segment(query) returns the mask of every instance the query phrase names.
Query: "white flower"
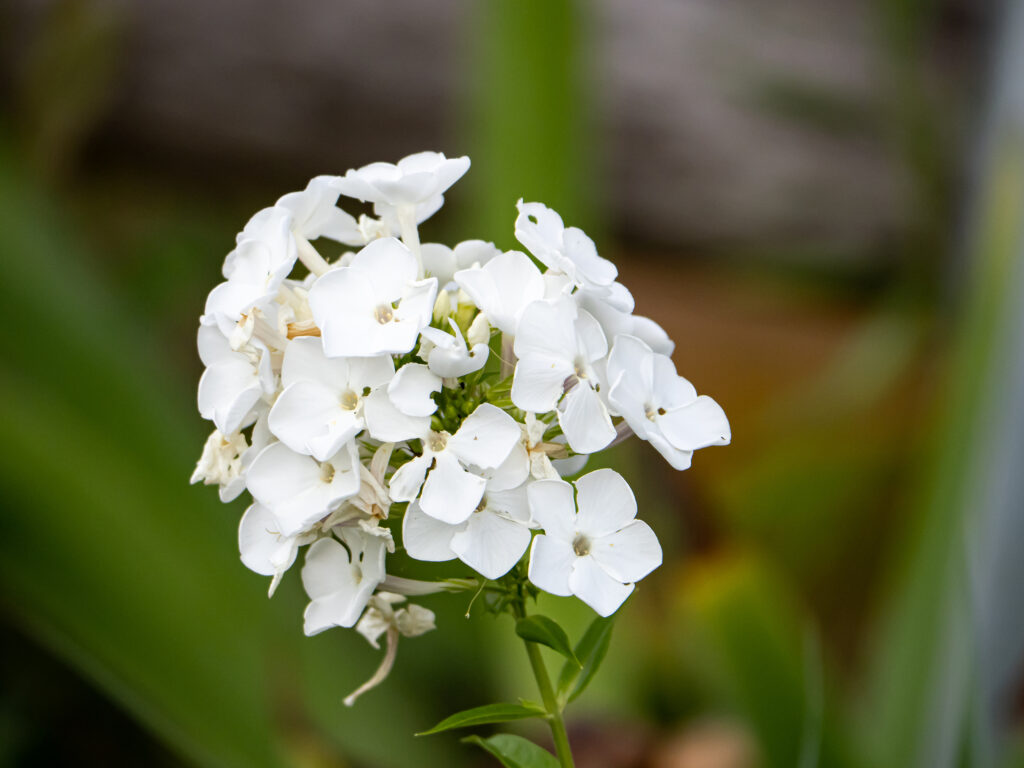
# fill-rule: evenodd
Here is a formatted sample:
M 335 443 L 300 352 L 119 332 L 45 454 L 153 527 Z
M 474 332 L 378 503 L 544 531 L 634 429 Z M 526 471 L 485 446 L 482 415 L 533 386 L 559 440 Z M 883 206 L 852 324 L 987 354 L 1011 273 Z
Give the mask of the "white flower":
M 467 171 L 470 165 L 469 157 L 446 158 L 444 154 L 433 152 L 422 152 L 405 157 L 396 164 L 377 162 L 347 172 L 345 176 L 334 181 L 335 186 L 341 194 L 364 201 L 393 206 L 415 206 L 440 196 Z
M 511 393 L 513 404 L 526 411 L 547 412 L 557 407 L 559 422 L 571 448 L 577 453 L 591 453 L 607 446 L 615 436 L 615 430 L 605 405 L 598 393 L 602 386 L 600 364 L 607 353 L 607 345 L 604 335 L 596 321 L 585 311 L 578 310 L 571 298 L 564 297 L 555 302 L 538 301 L 529 305 L 523 313 L 513 347 L 518 358 Z
M 386 353 L 401 354 L 413 349 L 420 332 L 430 321 L 437 290 L 437 279 L 417 280 L 417 260 L 402 243 L 393 238 L 384 238 L 371 242 L 355 256 L 350 266 L 336 268 L 319 278 L 308 293 L 313 316 L 321 330 L 324 350 L 328 356 L 371 357 Z
M 274 207 L 265 209 L 254 215 L 241 234 L 236 248 L 226 257 L 222 273 L 228 280 L 213 289 L 207 299 L 205 311 L 206 322 L 216 323 L 226 336 L 234 326 L 252 307 L 271 301 L 276 295 L 283 281 L 293 269 L 297 256 L 297 246 L 291 231 L 292 217 L 288 210 Z
M 457 558 L 488 579 L 496 579 L 508 572 L 520 559 L 530 543 L 530 515 L 526 497 L 526 485 L 514 489 L 498 491 L 486 490 L 479 504 L 465 521 L 454 525 L 443 522 L 424 513 L 416 502 L 410 503 L 403 520 L 402 542 L 408 554 L 418 560 L 440 562 Z
M 385 575 L 384 564 L 387 546 L 382 538 L 367 535 L 356 528 L 336 529 L 336 534 L 342 543 L 332 538 L 322 538 L 312 544 L 307 551 L 301 576 L 304 588 L 311 601 L 305 612 L 305 634 L 311 636 L 334 626 L 351 627 L 355 625 L 374 591 Z
M 420 496 L 420 506 L 425 513 L 447 523 L 456 524 L 466 521 L 481 500 L 487 480 L 474 470 L 495 469 L 504 462 L 518 442 L 520 434 L 519 426 L 507 413 L 490 404 L 480 404 L 463 422 L 455 434 L 430 431 L 422 435 L 423 453 L 400 467 L 390 481 L 390 495 L 394 501 L 413 501 Z
M 670 357 L 653 352 L 642 340 L 629 336 L 619 336 L 608 360 L 608 377 L 612 384 L 608 394 L 611 405 L 621 414 L 637 436 L 650 442 L 675 469 L 682 470 L 690 467 L 693 451 L 707 446 L 728 444 L 731 439 L 730 425 L 721 407 L 710 397 L 698 396 L 692 384 L 678 375 Z
M 613 263 L 599 256 L 592 240 L 581 230 L 575 227 L 565 228 L 561 217 L 554 211 L 539 203 L 524 203 L 521 199 L 517 205 L 519 213 L 515 226 L 516 237 L 537 259 L 551 270 L 565 274 L 571 281 L 579 286 L 604 292 L 609 291 L 617 276 L 617 270 Z
M 254 460 L 247 473 L 247 486 L 254 499 L 270 509 L 278 523 L 277 530 L 282 536 L 290 536 L 309 530 L 312 525 L 325 517 L 347 499 L 358 493 L 360 486 L 359 459 L 354 443 L 350 442 L 327 461 L 320 463 L 308 456 L 294 452 L 283 443 L 274 443 L 263 450 Z
M 457 378 L 478 370 L 485 365 L 488 355 L 488 344 L 484 341 L 479 341 L 469 348 L 464 337 L 455 320 L 449 317 L 448 321 L 454 333 L 449 334 L 437 328 L 427 327 L 421 331 L 422 337 L 430 342 L 429 352 L 425 352 L 430 371 L 443 378 Z M 420 355 L 423 356 L 424 352 L 422 345 Z
M 238 544 L 242 562 L 249 569 L 259 574 L 273 577 L 267 595 L 273 595 L 283 575 L 294 562 L 299 547 L 316 539 L 317 533 L 303 533 L 290 536 L 282 536 L 277 530 L 277 520 L 268 508 L 256 503 L 246 510 L 240 522 L 238 534 Z
M 213 421 L 223 435 L 234 434 L 252 415 L 253 409 L 262 398 L 273 393 L 275 385 L 269 352 L 261 342 L 255 339 L 241 351 L 232 350 L 228 341 L 215 327 L 201 324 L 197 337 L 197 345 L 201 360 L 207 366 L 199 382 L 198 395 L 198 408 L 203 417 Z
M 437 277 L 441 287 L 446 287 L 451 283 L 457 271 L 488 263 L 502 252 L 491 243 L 481 240 L 467 240 L 459 243 L 453 248 L 437 243 L 422 243 L 421 250 L 425 270 L 428 275 Z
M 637 509 L 634 495 L 625 480 L 613 470 L 601 468 L 576 480 L 576 499 L 574 503 L 572 485 L 562 480 L 541 480 L 530 485 L 527 492 L 532 516 L 544 531 L 533 539 L 528 573 L 531 582 L 541 589 L 555 595 L 575 595 L 604 617 L 613 614 L 634 589 L 634 584 L 662 563 L 662 551 L 655 535 L 647 524 L 635 519 Z
M 245 489 L 245 472 L 256 456 L 273 438 L 267 426 L 266 411 L 254 423 L 250 445 L 242 433 L 238 432 L 226 437 L 218 430 L 214 430 L 208 439 L 190 481 L 194 483 L 201 481 L 206 485 L 214 484 L 219 485 L 219 496 L 221 501 L 225 503 L 235 500 Z
M 309 240 L 325 237 L 348 245 L 363 245 L 366 241 L 355 218 L 335 205 L 340 193 L 337 184 L 339 177 L 323 175 L 312 178 L 304 191 L 285 194 L 277 201 L 276 206 L 289 211 L 292 217 L 292 232 L 299 237 Z
M 531 303 L 545 297 L 545 282 L 540 272 L 528 256 L 518 251 L 509 251 L 493 258 L 482 267 L 460 270 L 454 274 L 455 281 L 481 310 L 493 325 L 506 334 L 514 337 L 523 310 Z
M 363 404 L 366 393 L 388 382 L 394 374 L 394 365 L 391 356 L 339 358 L 328 358 L 323 353 L 321 338 L 303 337 L 292 340 L 285 351 L 281 374 L 282 391 L 270 412 L 269 423 L 272 432 L 295 452 L 309 454 L 321 462 L 333 456 L 343 444 L 356 436 L 365 426 Z

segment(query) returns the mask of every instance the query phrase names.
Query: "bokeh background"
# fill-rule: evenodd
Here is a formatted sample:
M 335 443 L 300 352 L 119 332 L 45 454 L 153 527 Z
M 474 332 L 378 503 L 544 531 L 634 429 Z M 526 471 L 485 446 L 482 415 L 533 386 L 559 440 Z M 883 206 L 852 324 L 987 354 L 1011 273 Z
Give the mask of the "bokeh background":
M 0 764 L 15 766 L 489 766 L 488 760 L 451 736 L 412 737 L 457 708 L 536 694 L 509 623 L 482 614 L 466 622 L 463 596 L 433 597 L 439 630 L 401 645 L 392 678 L 349 711 L 340 701 L 375 668 L 379 655 L 351 631 L 301 636 L 302 589 L 294 571 L 268 603 L 265 582 L 238 562 L 234 532 L 244 504 L 220 506 L 213 489 L 186 484 L 209 427 L 195 412 L 195 324 L 235 233 L 252 213 L 313 176 L 428 149 L 472 156 L 473 167 L 423 234 L 446 242 L 481 236 L 511 248 L 516 199 L 543 200 L 592 234 L 647 313 L 674 336 L 678 369 L 726 408 L 734 444 L 699 452 L 690 471 L 675 474 L 647 445 L 624 444 L 607 458 L 631 481 L 668 557 L 621 610 L 606 667 L 568 714 L 580 768 L 980 768 L 1024 765 L 1024 557 L 1024 4 L 1016 0 L 461 0 L 299 0 L 4 0 L 0 19 Z M 540 607 L 579 633 L 591 614 L 575 600 L 545 600 Z

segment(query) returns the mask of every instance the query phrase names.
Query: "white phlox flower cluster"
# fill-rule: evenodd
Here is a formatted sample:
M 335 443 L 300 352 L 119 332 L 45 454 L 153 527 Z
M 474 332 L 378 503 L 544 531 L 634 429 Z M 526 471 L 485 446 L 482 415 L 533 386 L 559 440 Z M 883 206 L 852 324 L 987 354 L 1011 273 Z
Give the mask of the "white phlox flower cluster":
M 696 448 L 729 443 L 731 430 L 721 407 L 677 374 L 670 357 L 674 344 L 655 322 L 633 314 L 634 300 L 589 238 L 542 204 L 519 202 L 514 231 L 524 250 L 502 251 L 487 241 L 471 240 L 452 246 L 420 242 L 417 225 L 441 208 L 445 191 L 469 169 L 469 160 L 426 151 L 392 164 L 376 163 L 336 176 L 321 176 L 251 217 L 224 262 L 223 281 L 210 292 L 199 326 L 198 347 L 205 370 L 199 382 L 198 411 L 215 424 L 191 481 L 219 485 L 222 500 L 231 501 L 247 489 L 253 498 L 240 523 L 238 539 L 243 564 L 270 579 L 271 594 L 305 547 L 300 579 L 310 601 L 305 613 L 306 635 L 337 626 L 357 628 L 375 647 L 383 634 L 388 645 L 382 667 L 348 702 L 387 676 L 399 636 L 413 637 L 434 628 L 434 614 L 406 597 L 517 578 L 553 595 L 575 595 L 603 616 L 611 615 L 663 558 L 657 537 L 637 516 L 635 497 L 623 477 L 605 468 L 568 482 L 561 477 L 579 474 L 589 456 L 633 434 L 650 442 L 676 469 L 686 469 Z M 448 581 L 422 582 L 387 574 L 395 557 L 463 563 Z M 340 196 L 372 204 L 373 215 L 352 216 L 337 205 Z

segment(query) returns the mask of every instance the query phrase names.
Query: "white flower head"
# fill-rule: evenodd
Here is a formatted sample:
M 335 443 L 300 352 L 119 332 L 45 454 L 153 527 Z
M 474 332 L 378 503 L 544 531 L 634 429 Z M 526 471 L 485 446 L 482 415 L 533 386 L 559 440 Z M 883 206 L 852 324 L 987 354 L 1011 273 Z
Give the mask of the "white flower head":
M 285 351 L 281 374 L 282 391 L 270 412 L 269 425 L 272 432 L 293 451 L 308 454 L 321 461 L 333 456 L 343 445 L 363 430 L 366 425 L 363 406 L 365 398 L 372 390 L 387 383 L 394 374 L 394 363 L 389 355 L 365 358 L 329 358 L 324 355 L 320 337 L 303 337 L 292 340 Z
M 357 528 L 336 529 L 337 538 L 322 538 L 313 543 L 307 551 L 302 573 L 303 586 L 311 601 L 304 614 L 306 635 L 314 635 L 334 626 L 351 627 L 355 625 L 374 591 L 385 576 L 386 543 L 382 538 L 367 535 Z
M 698 396 L 692 384 L 678 375 L 670 357 L 653 352 L 642 340 L 629 336 L 619 336 L 608 360 L 608 377 L 612 384 L 608 397 L 615 409 L 621 414 L 637 436 L 650 442 L 676 470 L 689 468 L 694 450 L 713 445 L 727 445 L 731 439 L 730 425 L 721 407 L 708 396 Z
M 585 288 L 609 291 L 617 276 L 617 270 L 613 263 L 599 256 L 592 240 L 580 229 L 573 227 L 565 228 L 561 216 L 541 203 L 524 203 L 521 199 L 517 204 L 519 214 L 515 226 L 516 237 L 539 261 L 553 271 L 563 273 L 574 283 Z
M 371 242 L 356 255 L 349 266 L 333 269 L 318 279 L 309 291 L 309 301 L 313 316 L 322 333 L 324 351 L 329 356 L 371 357 L 383 354 L 402 354 L 413 349 L 420 332 L 430 321 L 437 290 L 437 278 L 417 280 L 417 260 L 404 244 L 393 238 L 384 238 Z
M 247 473 L 247 487 L 255 499 L 270 510 L 277 522 L 276 532 L 287 537 L 309 530 L 314 524 L 326 517 L 345 500 L 357 494 L 360 486 L 359 458 L 354 443 L 349 442 L 327 461 L 319 462 L 309 456 L 294 452 L 285 443 L 275 443 L 265 448 L 254 460 Z
M 497 491 L 487 489 L 478 505 L 466 520 L 457 524 L 448 524 L 424 513 L 417 502 L 411 503 L 403 520 L 402 544 L 410 556 L 419 560 L 439 562 L 457 558 L 488 579 L 496 579 L 508 572 L 520 560 L 530 543 L 530 514 L 526 497 L 526 485 L 514 489 Z
M 536 301 L 524 310 L 513 348 L 518 358 L 511 393 L 512 402 L 522 410 L 542 413 L 557 408 L 559 422 L 571 448 L 578 453 L 591 453 L 607 446 L 616 435 L 606 406 L 599 393 L 603 385 L 600 363 L 607 353 L 607 342 L 597 322 L 587 313 L 578 309 L 571 298 L 563 297 L 554 302 Z
M 575 482 L 576 496 L 574 500 L 573 486 L 562 480 L 541 480 L 530 485 L 527 492 L 532 516 L 545 532 L 534 538 L 530 554 L 529 578 L 537 587 L 554 595 L 575 595 L 604 617 L 613 614 L 634 589 L 634 584 L 662 563 L 662 551 L 655 535 L 646 523 L 635 519 L 637 510 L 635 498 L 626 481 L 611 469 L 600 469 L 583 476 Z
M 519 441 L 520 427 L 508 414 L 493 405 L 485 403 L 480 405 L 463 422 L 455 434 L 430 431 L 422 436 L 423 452 L 399 468 L 391 478 L 390 495 L 394 501 L 413 501 L 419 498 L 419 505 L 426 514 L 444 522 L 455 524 L 465 521 L 474 511 L 482 498 L 487 481 L 480 471 L 498 468 L 508 457 Z

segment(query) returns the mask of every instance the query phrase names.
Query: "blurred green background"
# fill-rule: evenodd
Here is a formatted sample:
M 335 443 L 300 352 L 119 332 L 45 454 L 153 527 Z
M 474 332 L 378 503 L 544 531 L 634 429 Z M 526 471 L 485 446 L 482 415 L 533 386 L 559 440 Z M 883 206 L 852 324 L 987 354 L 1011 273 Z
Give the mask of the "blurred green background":
M 621 611 L 609 658 L 596 682 L 568 713 L 580 768 L 930 768 L 1023 766 L 1024 515 L 1024 3 L 992 0 L 736 0 L 531 0 L 249 3 L 184 0 L 7 0 L 0 8 L 0 403 L 0 764 L 15 766 L 488 766 L 488 759 L 448 736 L 412 737 L 457 708 L 536 694 L 509 622 L 482 615 L 466 622 L 462 595 L 423 600 L 438 616 L 438 631 L 402 644 L 392 678 L 349 710 L 340 701 L 375 668 L 379 655 L 351 631 L 302 637 L 302 589 L 294 572 L 268 603 L 265 582 L 238 562 L 234 530 L 245 503 L 220 506 L 214 490 L 186 483 L 209 428 L 195 412 L 195 324 L 235 234 L 251 213 L 314 176 L 427 149 L 472 156 L 473 168 L 423 234 L 428 241 L 482 237 L 511 248 L 515 200 L 540 199 L 592 234 L 646 313 L 670 331 L 680 372 L 723 405 L 733 425 L 733 445 L 698 453 L 691 470 L 676 475 L 647 445 L 624 445 L 606 459 L 627 475 L 668 556 Z M 592 614 L 573 600 L 544 600 L 540 607 L 579 634 Z

